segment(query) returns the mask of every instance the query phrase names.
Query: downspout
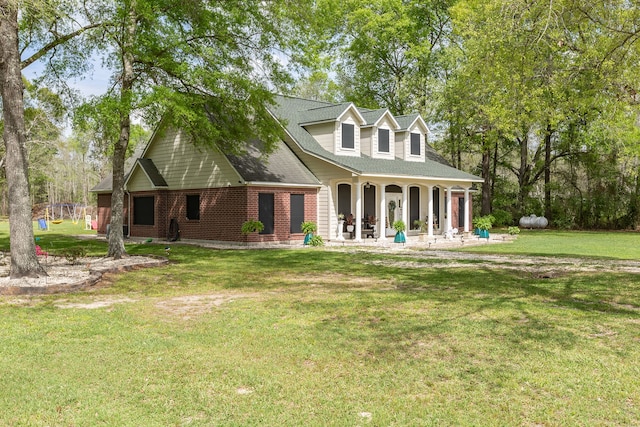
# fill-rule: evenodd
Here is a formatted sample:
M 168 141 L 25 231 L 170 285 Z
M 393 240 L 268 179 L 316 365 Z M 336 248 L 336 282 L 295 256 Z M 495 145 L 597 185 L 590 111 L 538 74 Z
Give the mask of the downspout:
M 127 191 L 128 199 L 128 204 L 127 227 L 127 236 L 125 237 L 129 238 L 130 237 L 131 223 L 131 196 L 130 192 Z

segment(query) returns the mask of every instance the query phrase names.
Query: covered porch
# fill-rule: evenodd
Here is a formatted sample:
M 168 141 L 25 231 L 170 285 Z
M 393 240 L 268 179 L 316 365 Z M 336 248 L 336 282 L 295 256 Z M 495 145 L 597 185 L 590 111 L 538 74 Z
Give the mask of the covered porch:
M 393 225 L 394 221 L 402 220 L 406 226 L 408 236 L 418 235 L 421 231 L 416 221 L 424 221 L 426 225 L 426 238 L 432 238 L 439 235 L 452 235 L 454 231 L 458 233 L 468 233 L 471 229 L 472 207 L 472 182 L 441 181 L 421 179 L 405 180 L 385 180 L 378 177 L 357 176 L 350 181 L 340 180 L 333 181 L 330 186 L 332 205 L 329 215 L 331 232 L 328 237 L 332 240 L 346 240 L 363 241 L 370 238 L 380 240 L 393 239 L 395 232 Z

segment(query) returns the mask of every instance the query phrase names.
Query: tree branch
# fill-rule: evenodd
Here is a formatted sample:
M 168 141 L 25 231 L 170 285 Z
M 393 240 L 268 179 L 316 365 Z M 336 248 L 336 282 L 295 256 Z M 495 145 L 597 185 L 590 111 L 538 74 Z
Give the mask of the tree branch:
M 41 58 L 45 55 L 50 51 L 54 49 L 58 46 L 66 42 L 71 39 L 80 35 L 86 31 L 95 28 L 100 27 L 104 25 L 102 22 L 97 24 L 92 24 L 81 28 L 73 32 L 56 39 L 44 46 L 33 55 L 27 59 L 21 62 L 21 68 L 23 69 Z

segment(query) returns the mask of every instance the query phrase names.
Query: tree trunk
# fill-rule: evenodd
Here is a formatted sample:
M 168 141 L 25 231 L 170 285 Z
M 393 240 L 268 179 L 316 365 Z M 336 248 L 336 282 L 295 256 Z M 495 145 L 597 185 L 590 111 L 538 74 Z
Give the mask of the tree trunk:
M 109 237 L 109 247 L 108 256 L 118 259 L 127 254 L 124 246 L 123 225 L 124 190 L 124 166 L 127 147 L 129 143 L 131 122 L 130 117 L 132 105 L 132 90 L 135 79 L 133 64 L 134 66 L 133 48 L 137 27 L 136 0 L 131 0 L 128 18 L 125 30 L 122 56 L 123 65 L 121 94 L 120 131 L 119 138 L 114 148 L 113 159 L 113 184 L 111 202 L 111 223 Z
M 545 217 L 550 221 L 552 220 L 551 203 L 551 155 L 552 149 L 551 145 L 553 130 L 551 124 L 547 124 L 545 135 L 545 148 L 544 181 L 545 195 L 544 199 L 545 213 Z
M 528 177 L 530 169 L 528 162 L 528 138 L 526 135 L 518 140 L 520 151 L 520 160 L 518 172 L 518 184 L 519 186 L 518 191 L 517 210 L 520 214 L 525 215 L 525 204 L 528 194 Z
M 27 157 L 25 145 L 25 133 L 23 91 L 20 57 L 18 47 L 18 18 L 17 6 L 9 4 L 8 0 L 0 0 L 0 95 L 3 105 L 4 130 L 3 134 L 6 150 L 6 163 L 5 168 L 8 187 L 9 207 L 11 264 L 10 275 L 11 279 L 45 276 L 46 273 L 36 257 L 33 229 L 32 215 L 29 190 Z
M 487 215 L 491 214 L 492 185 L 491 168 L 491 159 L 492 155 L 490 147 L 486 140 L 486 136 L 483 132 L 481 135 L 482 141 L 482 176 L 484 180 L 482 187 L 482 196 L 481 215 Z

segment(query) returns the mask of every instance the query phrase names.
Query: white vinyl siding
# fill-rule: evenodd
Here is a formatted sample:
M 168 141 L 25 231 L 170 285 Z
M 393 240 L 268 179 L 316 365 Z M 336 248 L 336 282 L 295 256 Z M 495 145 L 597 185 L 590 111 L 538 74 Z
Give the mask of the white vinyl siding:
M 366 155 L 373 156 L 374 149 L 373 144 L 373 133 L 375 128 L 371 126 L 360 129 L 360 137 L 361 153 Z
M 331 122 L 318 124 L 305 126 L 305 128 L 314 138 L 320 145 L 324 149 L 330 152 L 334 152 L 335 128 L 335 122 Z
M 142 191 L 151 191 L 155 190 L 151 182 L 146 175 L 139 166 L 136 166 L 128 182 L 127 186 L 127 190 L 131 192 Z
M 151 158 L 171 190 L 222 187 L 237 185 L 242 179 L 224 156 L 208 147 L 195 147 L 182 132 L 177 132 L 173 130 L 167 130 L 159 136 L 162 140 L 153 141 L 145 154 L 145 158 Z

